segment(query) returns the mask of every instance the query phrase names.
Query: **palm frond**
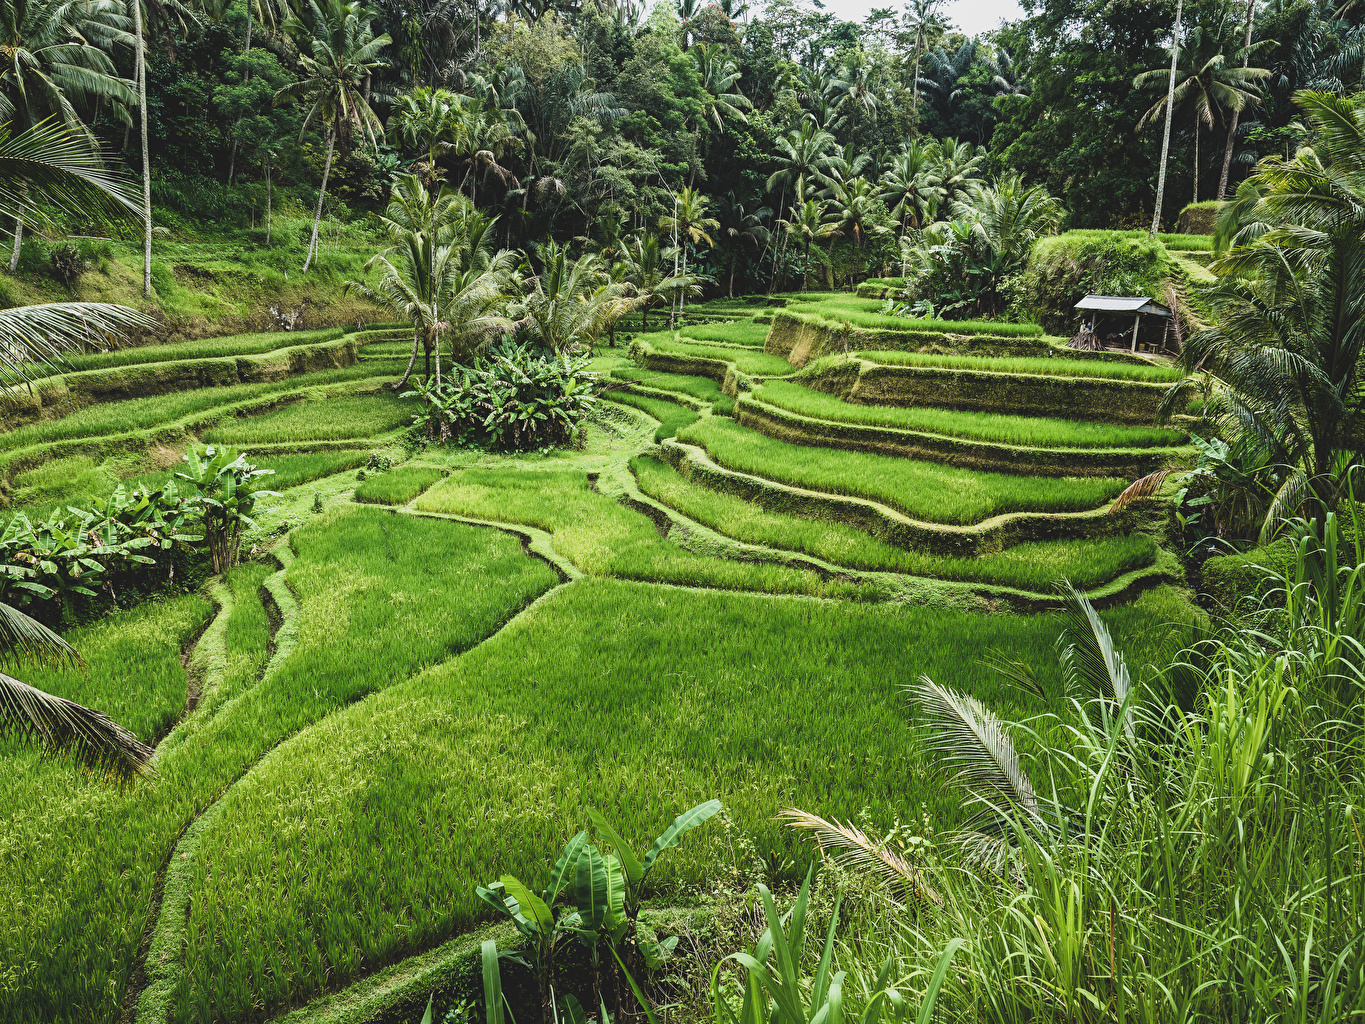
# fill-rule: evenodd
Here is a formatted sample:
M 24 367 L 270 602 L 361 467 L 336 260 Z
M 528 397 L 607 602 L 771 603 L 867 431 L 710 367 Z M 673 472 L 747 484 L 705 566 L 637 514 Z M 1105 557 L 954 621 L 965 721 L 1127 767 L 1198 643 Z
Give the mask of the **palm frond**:
M 1057 642 L 1066 690 L 1075 699 L 1089 700 L 1098 699 L 1122 706 L 1128 698 L 1131 681 L 1122 653 L 1117 649 L 1107 628 L 1089 601 L 1068 582 L 1062 587 L 1067 603 L 1064 631 Z M 1125 720 L 1125 730 L 1131 735 L 1131 720 Z
M 88 344 L 110 346 L 121 340 L 130 331 L 156 331 L 160 326 L 156 321 L 132 308 L 106 303 L 56 303 L 0 309 L 0 385 L 12 386 L 32 382 L 34 369 L 39 366 L 59 366 L 65 354 L 78 351 Z
M 965 787 L 973 798 L 990 806 L 1008 805 L 1021 810 L 1031 817 L 1037 817 L 1037 797 L 1030 780 L 1020 767 L 1018 755 L 1001 721 L 975 698 L 938 685 L 927 676 L 921 676 L 918 683 L 906 688 L 926 719 L 919 731 L 929 749 L 951 773 L 952 781 Z
M 50 694 L 0 672 L 0 737 L 16 736 L 22 741 L 32 743 L 51 754 L 69 754 L 81 764 L 123 781 L 154 774 L 148 764 L 153 751 L 138 740 L 136 736 L 101 712 Z
M 16 665 L 20 664 L 77 665 L 81 663 L 78 654 L 63 638 L 23 612 L 0 601 L 0 664 Z
M 797 808 L 787 808 L 776 816 L 792 828 L 812 833 L 823 854 L 836 864 L 874 876 L 896 891 L 941 906 L 942 898 L 925 884 L 923 874 L 903 857 L 883 844 L 875 842 L 863 832 L 852 825 L 828 821 L 817 815 Z
M 1178 470 L 1170 469 L 1161 469 L 1138 479 L 1118 495 L 1109 510 L 1109 514 L 1113 515 L 1118 513 L 1134 502 L 1152 497 L 1159 492 L 1167 479 Z
M 85 219 L 96 213 L 115 217 L 140 211 L 140 201 L 135 180 L 107 168 L 100 149 L 83 130 L 49 120 L 14 136 L 8 125 L 0 126 L 0 215 L 42 225 L 45 221 L 37 204 L 52 206 L 63 216 Z

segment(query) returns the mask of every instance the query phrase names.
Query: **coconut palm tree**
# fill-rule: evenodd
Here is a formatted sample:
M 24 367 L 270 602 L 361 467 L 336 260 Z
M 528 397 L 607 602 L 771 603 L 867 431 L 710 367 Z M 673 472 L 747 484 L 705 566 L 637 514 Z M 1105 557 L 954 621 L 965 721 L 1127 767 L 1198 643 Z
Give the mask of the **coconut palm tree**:
M 442 143 L 450 132 L 456 109 L 465 101 L 465 97 L 446 89 L 419 86 L 404 93 L 397 98 L 389 119 L 389 129 L 397 134 L 400 140 L 424 156 L 425 160 L 418 164 L 427 185 L 432 186 L 444 175 L 437 163 Z
M 302 78 L 277 92 L 276 104 L 299 101 L 306 105 L 301 132 L 316 124 L 325 130 L 326 155 L 309 246 L 302 271 L 308 272 L 317 248 L 320 221 L 335 145 L 346 145 L 353 130 L 373 147 L 377 148 L 376 136 L 382 136 L 383 126 L 365 96 L 367 78 L 384 65 L 378 54 L 392 41 L 386 33 L 375 37 L 372 27 L 374 12 L 360 3 L 332 0 L 307 0 L 306 17 L 290 16 L 283 28 L 299 41 Z
M 918 108 L 920 80 L 921 59 L 929 33 L 942 25 L 937 13 L 944 0 L 910 0 L 906 7 L 906 17 L 914 31 L 914 62 L 912 74 L 912 108 L 915 118 L 915 125 L 918 126 Z
M 552 242 L 541 248 L 542 272 L 533 279 L 531 290 L 523 300 L 513 305 L 512 315 L 517 317 L 516 325 L 533 344 L 558 352 L 581 346 L 591 349 L 603 330 L 632 307 L 625 284 L 610 281 L 598 257 L 590 252 L 570 261 L 567 249 Z
M 467 198 L 439 187 L 432 193 L 415 174 L 397 179 L 385 215 L 379 219 L 393 244 L 368 262 L 365 269 L 378 268 L 381 276 L 377 286 L 350 280 L 344 286 L 387 308 L 413 325 L 413 347 L 409 363 L 395 391 L 406 385 L 420 348 L 425 354 L 425 371 L 430 377 L 432 353 L 436 356 L 436 383 L 441 381 L 441 347 L 448 342 L 456 362 L 464 361 L 492 337 L 512 330 L 510 321 L 497 311 L 510 285 L 516 259 L 510 251 L 493 251 L 494 221 L 481 215 Z
M 809 290 L 809 254 L 812 243 L 832 237 L 838 230 L 837 225 L 828 212 L 828 202 L 816 198 L 806 199 L 803 183 L 798 182 L 796 201 L 790 209 L 788 217 L 777 222 L 788 238 L 796 237 L 802 246 L 804 255 L 803 274 L 803 290 Z
M 617 263 L 620 270 L 612 274 L 613 278 L 630 286 L 633 307 L 641 310 L 642 318 L 641 329 L 647 331 L 647 316 L 651 308 L 666 301 L 673 305 L 685 291 L 697 296 L 701 291 L 698 279 L 692 275 L 667 272 L 667 266 L 674 262 L 676 254 L 673 248 L 663 246 L 659 235 L 651 232 L 641 232 L 627 242 Z
M 747 123 L 746 111 L 754 107 L 749 98 L 737 91 L 736 84 L 741 76 L 738 64 L 721 43 L 697 43 L 688 52 L 696 64 L 705 91 L 704 104 L 704 119 L 713 123 L 717 131 L 723 130 L 724 118 Z
M 909 228 L 918 229 L 933 220 L 944 197 L 944 191 L 939 174 L 941 163 L 938 158 L 936 145 L 917 139 L 911 141 L 894 157 L 882 178 L 880 195 L 900 224 L 902 235 Z
M 733 299 L 735 272 L 743 246 L 748 245 L 755 251 L 761 246 L 766 246 L 771 238 L 771 232 L 766 223 L 771 220 L 773 212 L 769 207 L 763 206 L 751 211 L 731 192 L 719 198 L 718 203 L 722 234 L 737 244 L 739 248 L 730 259 L 728 295 Z
M 970 193 L 972 189 L 984 183 L 980 168 L 987 156 L 986 147 L 976 146 L 969 142 L 962 142 L 949 138 L 936 144 L 937 154 L 935 173 L 938 179 L 938 187 L 942 189 L 944 203 L 949 204 Z
M 680 249 L 681 257 L 681 272 L 684 277 L 687 273 L 687 254 L 689 244 L 694 247 L 702 241 L 713 247 L 715 243 L 710 233 L 720 227 L 718 220 L 707 215 L 710 199 L 691 187 L 685 187 L 676 195 L 673 214 L 660 217 L 660 229 L 671 233 Z M 686 290 L 679 293 L 678 316 L 685 305 Z
M 104 48 L 131 41 L 123 6 L 115 0 L 92 0 L 88 3 L 76 3 L 71 0 L 5 0 L 0 5 L 0 121 L 10 122 L 20 132 L 50 118 L 89 133 L 86 123 L 101 101 L 111 101 L 114 115 L 132 123 L 126 110 L 138 102 L 132 84 L 121 78 Z M 17 217 L 9 269 L 12 274 L 17 267 L 23 232 L 23 218 Z
M 1134 79 L 1135 88 L 1163 90 L 1166 94 L 1150 107 L 1138 122 L 1139 130 L 1170 104 L 1177 108 L 1189 108 L 1193 114 L 1195 139 L 1193 175 L 1193 201 L 1198 202 L 1200 134 L 1203 127 L 1213 130 L 1216 121 L 1222 121 L 1222 110 L 1240 112 L 1260 102 L 1259 83 L 1271 76 L 1267 69 L 1233 65 L 1224 51 L 1226 42 L 1215 27 L 1197 26 L 1188 32 L 1175 67 L 1175 86 L 1170 88 L 1172 72 L 1162 68 L 1144 72 Z M 1238 49 L 1231 57 L 1235 60 L 1247 55 Z

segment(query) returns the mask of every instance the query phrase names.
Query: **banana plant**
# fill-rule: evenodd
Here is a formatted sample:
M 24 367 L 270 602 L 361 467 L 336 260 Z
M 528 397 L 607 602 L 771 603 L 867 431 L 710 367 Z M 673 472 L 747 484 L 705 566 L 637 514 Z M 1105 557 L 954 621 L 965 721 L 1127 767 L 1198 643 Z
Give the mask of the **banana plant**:
M 504 875 L 498 880 L 476 888 L 476 894 L 500 913 L 510 918 L 517 929 L 528 941 L 532 966 L 537 978 L 544 1024 L 555 1024 L 554 973 L 555 955 L 563 939 L 581 931 L 581 912 L 577 909 L 557 906 L 560 895 L 571 886 L 577 891 L 581 874 L 580 861 L 590 845 L 587 831 L 581 831 L 569 840 L 552 869 L 549 882 L 540 893 L 535 893 L 514 876 Z M 589 855 L 586 875 L 590 887 L 594 876 L 592 859 Z
M 677 816 L 667 829 L 658 837 L 646 853 L 638 858 L 598 810 L 590 808 L 589 815 L 597 832 L 610 846 L 625 875 L 625 893 L 624 914 L 632 923 L 637 919 L 644 882 L 662 853 L 678 844 L 685 833 L 703 824 L 722 809 L 721 801 L 713 799 L 697 805 Z
M 834 942 L 838 926 L 840 902 L 836 901 L 815 975 L 807 982 L 801 967 L 806 938 L 806 916 L 813 871 L 813 865 L 789 914 L 779 916 L 771 892 L 761 883 L 758 888 L 768 926 L 750 952 L 735 953 L 718 963 L 711 974 L 711 991 L 715 1024 L 844 1024 L 843 987 L 846 972 L 832 972 Z M 905 1024 L 912 1008 L 904 993 L 890 985 L 894 959 L 888 958 L 881 966 L 858 1024 Z M 954 937 L 941 956 L 916 1016 L 914 1024 L 928 1024 L 951 962 L 963 941 Z M 748 972 L 737 1009 L 726 1000 L 720 978 L 725 962 L 734 960 Z
M 214 573 L 220 573 L 237 564 L 244 527 L 255 527 L 251 515 L 258 500 L 267 496 L 278 496 L 279 492 L 250 489 L 257 477 L 274 474 L 274 470 L 262 469 L 246 461 L 245 455 L 230 448 L 209 446 L 201 458 L 192 446 L 185 456 L 186 470 L 177 472 L 176 476 L 194 485 L 203 508 L 203 521 Z

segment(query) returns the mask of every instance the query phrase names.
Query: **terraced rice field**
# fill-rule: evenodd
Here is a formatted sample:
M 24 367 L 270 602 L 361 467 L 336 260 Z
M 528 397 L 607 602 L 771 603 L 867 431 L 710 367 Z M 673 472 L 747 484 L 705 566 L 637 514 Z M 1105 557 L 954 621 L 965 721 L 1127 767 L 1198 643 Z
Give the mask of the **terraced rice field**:
M 948 826 L 960 819 L 955 797 L 928 783 L 919 746 L 907 742 L 903 686 L 923 673 L 1017 716 L 1061 705 L 1051 587 L 1062 577 L 1094 593 L 1134 672 L 1199 617 L 1173 581 L 1159 521 L 1101 525 L 1089 539 L 1002 540 L 982 557 L 956 557 L 886 540 L 840 514 L 773 510 L 664 463 L 670 443 L 699 446 L 729 469 L 831 497 L 857 495 L 946 530 L 1010 512 L 1098 511 L 1128 480 L 1018 476 L 771 440 L 722 414 L 734 400 L 715 377 L 637 367 L 619 350 L 600 349 L 594 365 L 622 389 L 600 404 L 581 448 L 516 456 L 402 441 L 412 407 L 387 389 L 407 360 L 392 357 L 270 383 L 207 388 L 94 405 L 0 435 L 0 478 L 7 511 L 167 478 L 186 446 L 233 442 L 276 471 L 245 544 L 249 559 L 201 592 L 169 596 L 71 630 L 88 670 L 29 672 L 31 682 L 105 711 L 157 746 L 157 781 L 122 788 L 0 740 L 0 1020 L 255 1024 L 347 986 L 488 922 L 472 887 L 506 872 L 539 882 L 553 850 L 601 808 L 630 842 L 645 845 L 679 810 L 715 795 L 728 817 L 669 853 L 650 884 L 653 899 L 686 902 L 727 863 L 785 885 L 804 873 L 813 849 L 772 817 L 792 803 L 882 827 L 926 813 Z M 785 381 L 766 382 L 757 397 L 804 415 L 1043 446 L 1169 445 L 1173 432 L 1076 423 L 1064 415 L 1029 418 L 851 405 Z M 753 346 L 762 325 L 716 323 L 644 338 L 659 353 L 721 360 L 752 376 L 788 376 L 795 368 Z M 990 653 L 1035 669 L 1045 697 L 1027 698 L 983 663 Z
M 1181 378 L 1182 372 L 1174 367 L 1148 366 L 1095 359 L 1080 359 L 1033 357 L 988 357 L 964 355 L 937 355 L 912 352 L 879 350 L 860 352 L 857 356 L 870 362 L 888 365 L 929 366 L 1020 374 L 1036 374 L 1102 378 L 1167 383 L 1173 383 Z

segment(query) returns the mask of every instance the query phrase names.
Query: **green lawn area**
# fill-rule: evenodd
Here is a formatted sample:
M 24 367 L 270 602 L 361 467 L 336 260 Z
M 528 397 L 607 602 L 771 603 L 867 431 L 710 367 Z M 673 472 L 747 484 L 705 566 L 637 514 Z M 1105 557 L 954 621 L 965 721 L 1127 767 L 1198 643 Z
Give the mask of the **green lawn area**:
M 777 441 L 722 418 L 710 418 L 679 431 L 678 440 L 705 448 L 712 458 L 726 468 L 810 489 L 880 501 L 916 519 L 943 524 L 971 524 L 1005 512 L 1065 512 L 1095 508 L 1115 497 L 1128 482 L 1114 478 L 1048 478 L 977 472 L 902 458 L 795 445 Z
M 1025 446 L 1086 448 L 1154 447 L 1181 444 L 1187 436 L 1183 431 L 1117 426 L 1066 419 L 1018 416 L 927 408 L 907 408 L 860 405 L 786 381 L 773 381 L 756 388 L 753 398 L 771 405 L 817 419 L 881 426 Z

